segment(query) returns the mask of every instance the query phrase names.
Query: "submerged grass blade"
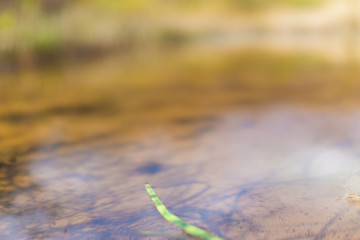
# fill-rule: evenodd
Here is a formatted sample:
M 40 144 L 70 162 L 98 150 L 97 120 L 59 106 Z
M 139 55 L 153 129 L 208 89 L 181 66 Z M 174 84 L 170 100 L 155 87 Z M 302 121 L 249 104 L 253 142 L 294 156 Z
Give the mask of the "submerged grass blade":
M 149 184 L 145 184 L 147 192 L 154 203 L 157 209 L 162 216 L 168 221 L 178 226 L 184 230 L 187 233 L 196 237 L 198 237 L 207 240 L 223 240 L 225 239 L 216 236 L 202 229 L 192 225 L 188 224 L 178 217 L 170 212 L 168 210 L 163 204 L 158 197 L 152 188 Z

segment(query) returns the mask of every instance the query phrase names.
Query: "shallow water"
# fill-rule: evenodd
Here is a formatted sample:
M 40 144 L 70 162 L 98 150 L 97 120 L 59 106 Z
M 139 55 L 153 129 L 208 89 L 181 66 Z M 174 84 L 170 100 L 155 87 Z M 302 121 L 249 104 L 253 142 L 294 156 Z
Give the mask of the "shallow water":
M 321 110 L 288 105 L 265 106 L 255 110 L 241 109 L 217 116 L 182 119 L 174 124 L 175 132 L 165 128 L 151 129 L 130 140 L 124 140 L 119 132 L 71 143 L 62 143 L 60 135 L 54 144 L 44 142 L 35 147 L 32 152 L 19 154 L 15 151 L 3 160 L 1 175 L 2 190 L 1 203 L 1 239 L 158 239 L 141 234 L 147 231 L 172 234 L 181 233 L 159 215 L 145 191 L 144 183 L 150 183 L 168 208 L 182 218 L 229 239 L 296 239 L 353 238 L 359 235 L 357 224 L 359 207 L 336 199 L 345 193 L 344 182 L 348 176 L 359 174 L 359 111 Z M 61 127 L 65 128 L 68 123 L 52 127 L 52 132 L 57 132 Z
M 356 193 L 360 174 L 359 156 L 360 152 L 360 115 L 356 63 L 336 63 L 318 56 L 259 50 L 246 51 L 237 49 L 229 52 L 201 53 L 166 52 L 165 56 L 136 57 L 126 60 L 112 59 L 90 65 L 39 71 L 29 71 L 2 77 L 0 84 L 0 144 L 0 239 L 157 239 L 188 238 L 185 234 L 162 218 L 147 195 L 144 184 L 149 182 L 168 209 L 190 223 L 205 228 L 226 239 L 345 239 L 358 238 L 359 206 L 353 202 L 335 200 L 346 193 L 346 188 Z

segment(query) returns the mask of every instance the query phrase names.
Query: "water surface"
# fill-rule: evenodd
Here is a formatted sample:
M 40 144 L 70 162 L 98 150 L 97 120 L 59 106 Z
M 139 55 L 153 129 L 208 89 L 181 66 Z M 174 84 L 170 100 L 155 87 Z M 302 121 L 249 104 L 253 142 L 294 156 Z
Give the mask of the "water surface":
M 16 75 L 6 75 L 1 78 L 0 141 L 0 239 L 168 239 L 187 236 L 162 218 L 147 195 L 143 184 L 150 183 L 169 210 L 190 223 L 205 228 L 226 239 L 347 239 L 360 237 L 358 229 L 359 209 L 355 203 L 335 200 L 346 193 L 345 186 L 356 192 L 359 171 L 360 118 L 357 75 L 353 64 L 337 63 L 319 56 L 258 50 L 237 50 L 209 53 L 166 52 L 166 56 L 151 56 L 152 62 L 140 56 L 125 60 L 111 59 L 103 63 L 51 70 L 21 72 Z

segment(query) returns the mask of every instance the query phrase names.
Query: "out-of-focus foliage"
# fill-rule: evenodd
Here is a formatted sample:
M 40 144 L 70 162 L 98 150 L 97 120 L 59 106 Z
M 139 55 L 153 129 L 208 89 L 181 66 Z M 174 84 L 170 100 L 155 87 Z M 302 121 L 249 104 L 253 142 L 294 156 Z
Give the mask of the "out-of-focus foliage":
M 233 23 L 234 18 L 240 19 L 246 14 L 272 9 L 276 6 L 298 7 L 311 6 L 318 4 L 321 0 L 184 0 L 169 1 L 165 0 L 156 0 L 152 1 L 144 0 L 76 0 L 72 1 L 66 0 L 0 0 L 0 69 L 26 66 L 30 65 L 57 62 L 63 59 L 91 59 L 110 53 L 126 52 L 148 48 L 164 48 L 177 46 L 190 41 L 195 37 L 204 36 L 212 29 L 215 21 L 218 29 Z
M 145 10 L 162 8 L 164 6 L 170 6 L 178 9 L 185 8 L 193 8 L 193 9 L 210 7 L 215 5 L 218 6 L 222 6 L 223 8 L 228 10 L 236 7 L 238 8 L 234 10 L 247 10 L 251 9 L 262 10 L 268 8 L 280 6 L 291 7 L 310 7 L 319 4 L 321 0 L 176 0 L 172 1 L 160 0 L 151 1 L 141 0 L 126 0 L 122 1 L 110 0 L 101 1 L 97 0 L 92 0 L 88 1 L 84 1 L 83 4 L 92 4 L 93 6 L 102 7 L 124 11 L 135 10 Z
M 0 15 L 0 29 L 5 29 L 14 28 L 16 23 L 16 17 L 14 13 L 10 12 L 5 12 Z
M 270 7 L 275 6 L 300 7 L 309 7 L 317 5 L 321 1 L 311 0 L 260 0 L 231 0 L 232 3 L 239 8 L 263 10 Z

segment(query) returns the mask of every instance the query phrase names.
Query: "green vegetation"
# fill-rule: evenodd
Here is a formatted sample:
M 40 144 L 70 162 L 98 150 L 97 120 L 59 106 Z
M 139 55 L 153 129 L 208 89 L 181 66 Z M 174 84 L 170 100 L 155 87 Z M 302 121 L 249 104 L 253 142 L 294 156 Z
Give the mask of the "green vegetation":
M 168 221 L 176 225 L 182 229 L 187 233 L 196 237 L 207 240 L 224 240 L 223 238 L 217 237 L 210 233 L 204 230 L 192 225 L 188 224 L 178 217 L 170 212 L 168 210 L 163 204 L 149 184 L 146 184 L 146 189 L 150 197 L 151 198 L 160 214 Z
M 19 0 L 17 1 L 8 1 L 0 11 L 0 67 L 5 62 L 10 63 L 18 67 L 48 63 L 77 58 L 81 60 L 95 58 L 110 53 L 119 53 L 131 51 L 141 51 L 145 48 L 165 48 L 177 46 L 190 42 L 195 38 L 201 38 L 213 30 L 213 23 L 221 19 L 222 29 L 233 23 L 234 19 L 240 18 L 249 13 L 272 9 L 278 6 L 284 6 L 296 8 L 303 7 L 312 7 L 324 0 L 222 0 L 177 0 L 173 1 L 159 0 L 150 1 L 144 0 L 108 0 L 104 1 L 96 0 L 85 1 L 41 0 L 33 1 Z
M 172 1 L 160 0 L 156 0 L 151 2 L 144 0 L 125 0 L 121 1 L 111 0 L 102 1 L 96 0 L 92 0 L 88 1 L 83 1 L 84 4 L 90 4 L 94 6 L 101 7 L 108 9 L 116 10 L 121 11 L 141 11 L 153 9 L 158 9 L 163 7 L 164 5 L 168 7 L 181 8 L 189 9 L 190 8 L 203 8 L 209 5 L 213 5 L 222 6 L 226 9 L 227 8 L 233 8 L 234 4 L 237 6 L 238 10 L 246 10 L 250 9 L 263 10 L 266 8 L 278 7 L 281 6 L 297 8 L 300 7 L 311 7 L 316 6 L 324 0 L 176 0 Z
M 16 18 L 15 14 L 9 11 L 10 12 L 3 12 L 0 16 L 0 28 L 1 30 L 5 30 L 10 29 L 15 27 L 16 22 Z
M 262 10 L 276 6 L 294 7 L 297 8 L 311 7 L 316 6 L 322 2 L 318 0 L 231 0 L 231 3 L 238 7 L 238 8 L 245 9 L 258 10 Z

